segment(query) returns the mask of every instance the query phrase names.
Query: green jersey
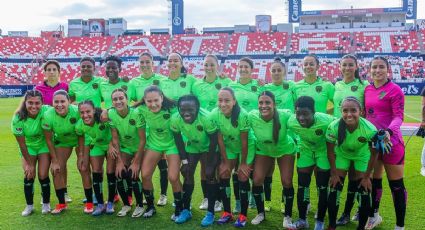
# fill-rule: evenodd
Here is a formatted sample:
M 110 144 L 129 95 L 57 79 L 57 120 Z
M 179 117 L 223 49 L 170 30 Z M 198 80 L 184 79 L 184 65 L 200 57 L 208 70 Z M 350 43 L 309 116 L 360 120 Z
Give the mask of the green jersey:
M 193 86 L 193 90 L 192 88 L 193 94 L 197 97 L 200 102 L 201 107 L 209 111 L 212 111 L 216 106 L 217 108 L 218 94 L 219 90 L 223 87 L 227 86 L 232 82 L 231 79 L 227 78 L 223 79 L 217 76 L 215 81 L 211 82 L 212 83 L 206 82 L 205 78 L 198 80 Z
M 139 101 L 143 99 L 145 89 L 150 86 L 152 85 L 156 85 L 160 87 L 161 87 L 160 82 L 166 78 L 162 75 L 154 73 L 150 78 L 146 78 L 142 75 L 141 75 L 130 80 L 129 84 L 128 85 L 128 92 L 127 90 L 129 101 Z
M 359 121 L 358 128 L 351 133 L 346 129 L 346 136 L 342 144 L 338 146 L 338 127 L 340 122 L 343 122 L 342 119 L 334 120 L 329 126 L 326 133 L 326 138 L 328 142 L 335 144 L 335 152 L 337 156 L 340 155 L 346 158 L 353 160 L 366 160 L 370 157 L 369 144 L 368 144 L 378 131 L 375 126 L 367 120 L 361 117 L 360 116 Z
M 231 118 L 224 115 L 219 108 L 215 108 L 210 114 L 210 118 L 216 125 L 223 138 L 226 149 L 227 154 L 233 155 L 241 153 L 241 147 L 242 145 L 240 137 L 240 132 L 248 132 L 248 142 L 254 142 L 255 138 L 251 129 L 250 124 L 249 115 L 242 107 L 239 116 L 237 120 L 237 125 L 238 126 L 234 127 L 231 122 Z
M 344 81 L 339 81 L 335 83 L 335 92 L 333 100 L 334 104 L 334 116 L 338 118 L 342 117 L 341 116 L 341 104 L 343 100 L 344 99 L 349 96 L 353 96 L 357 98 L 361 103 L 363 106 L 364 104 L 364 92 L 365 88 L 368 84 L 367 80 L 362 82 L 361 84 L 356 78 L 355 80 L 349 83 L 345 83 Z
M 18 115 L 15 114 L 12 120 L 11 127 L 12 133 L 16 136 L 25 136 L 25 143 L 29 149 L 30 148 L 39 149 L 46 145 L 46 143 L 43 132 L 42 125 L 42 117 L 45 112 L 49 109 L 49 106 L 43 105 L 35 118 L 27 117 L 26 119 L 20 120 Z
M 201 108 L 195 121 L 191 124 L 186 123 L 180 115 L 179 113 L 175 113 L 172 118 L 170 127 L 173 132 L 180 133 L 187 139 L 186 148 L 186 152 L 193 154 L 207 152 L 209 151 L 209 145 L 210 143 L 208 134 L 214 133 L 217 129 L 215 124 L 209 117 L 209 112 Z
M 319 77 L 317 77 L 317 80 L 311 84 L 307 83 L 304 79 L 300 81 L 295 84 L 295 90 L 296 99 L 302 96 L 309 96 L 313 98 L 315 102 L 315 108 L 316 112 L 326 113 L 327 109 L 328 101 L 333 101 L 334 93 L 334 85 L 330 82 L 324 81 Z
M 63 146 L 72 147 L 78 145 L 78 140 L 77 136 L 75 132 L 75 127 L 77 123 L 80 119 L 80 116 L 78 111 L 78 107 L 75 105 L 69 105 L 68 109 L 68 113 L 63 117 L 56 113 L 55 108 L 51 107 L 43 114 L 42 123 L 42 128 L 45 130 L 52 131 L 54 134 L 54 142 L 55 146 Z
M 160 83 L 160 87 L 163 91 L 164 95 L 173 100 L 178 101 L 179 98 L 184 95 L 191 94 L 193 89 L 194 84 L 197 80 L 193 75 L 183 74 L 180 77 L 175 80 L 173 80 L 169 78 L 164 78 Z
M 126 91 L 128 90 L 128 83 L 124 81 L 121 79 L 117 82 L 118 83 L 112 84 L 108 81 L 104 81 L 100 83 L 100 88 L 102 99 L 104 102 L 104 108 L 111 108 L 112 106 L 112 93 L 115 89 L 120 88 Z
M 279 138 L 276 144 L 273 139 L 273 119 L 269 121 L 262 120 L 259 110 L 254 110 L 249 113 L 251 125 L 256 139 L 257 149 L 257 154 L 264 155 L 272 157 L 279 157 L 286 154 L 290 154 L 294 153 L 295 149 L 295 144 L 292 138 L 288 136 L 287 127 L 287 122 L 292 113 L 288 110 L 277 110 L 279 116 L 280 126 L 279 134 Z
M 235 94 L 235 96 L 240 106 L 246 110 L 248 112 L 252 111 L 253 110 L 258 109 L 258 97 L 262 88 L 259 85 L 257 80 L 251 80 L 248 84 L 242 85 L 239 81 L 237 82 L 233 82 L 228 86 L 230 87 L 234 90 Z
M 76 132 L 77 135 L 82 136 L 82 135 L 89 136 L 91 141 L 89 144 L 91 146 L 99 146 L 103 148 L 107 149 L 112 137 L 111 136 L 110 127 L 109 123 L 97 123 L 95 122 L 93 126 L 91 126 L 84 124 L 83 120 L 79 120 L 75 128 Z
M 79 77 L 71 81 L 69 85 L 69 96 L 74 97 L 75 97 L 75 101 L 78 103 L 85 100 L 92 100 L 96 108 L 101 106 L 102 97 L 101 93 L 100 88 L 101 83 L 105 81 L 105 79 L 101 77 L 93 76 L 91 80 L 87 83 L 83 81 L 81 77 Z
M 324 113 L 316 112 L 314 115 L 314 122 L 312 126 L 308 128 L 302 127 L 299 123 L 297 119 L 295 114 L 291 115 L 288 121 L 288 128 L 294 133 L 299 136 L 300 140 L 299 146 L 301 154 L 304 154 L 327 155 L 326 136 L 325 137 L 326 131 L 330 123 L 336 119 L 334 117 Z
M 110 127 L 117 130 L 119 136 L 119 140 L 121 148 L 127 149 L 133 153 L 137 152 L 140 141 L 138 130 L 141 128 L 145 128 L 145 125 L 140 118 L 138 111 L 136 109 L 129 107 L 128 113 L 124 118 L 119 114 L 115 108 L 110 109 L 108 112 L 108 116 L 110 120 Z
M 140 119 L 145 123 L 148 128 L 147 143 L 146 141 L 147 148 L 151 148 L 160 150 L 164 150 L 169 149 L 174 147 L 175 149 L 175 144 L 173 135 L 170 129 L 171 117 L 172 114 L 170 112 L 162 110 L 157 113 L 152 112 L 144 105 L 137 108 L 140 115 Z
M 275 85 L 274 83 L 270 83 L 265 85 L 262 87 L 262 91 L 267 91 L 265 90 L 272 92 L 275 96 L 276 108 L 281 109 L 287 109 L 291 111 L 292 112 L 294 112 L 294 108 L 295 96 L 294 91 L 295 83 L 292 81 L 284 81 L 283 83 L 279 85 Z

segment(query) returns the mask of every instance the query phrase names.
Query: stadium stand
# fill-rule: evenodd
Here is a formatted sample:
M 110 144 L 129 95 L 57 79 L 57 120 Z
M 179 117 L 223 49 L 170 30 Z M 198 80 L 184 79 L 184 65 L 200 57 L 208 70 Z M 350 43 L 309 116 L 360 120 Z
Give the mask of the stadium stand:
M 292 34 L 291 39 L 291 53 L 306 53 L 310 52 L 317 53 L 345 53 L 349 52 L 350 43 L 351 39 L 350 37 L 350 33 L 346 32 L 327 32 L 325 33 L 296 33 Z
M 63 38 L 59 40 L 54 48 L 53 48 L 47 58 L 71 58 L 88 56 L 97 57 L 104 56 L 107 50 L 110 46 L 112 41 L 113 41 L 114 37 L 91 37 L 93 38 L 85 37 L 69 37 L 67 38 Z
M 38 55 L 42 54 L 46 47 L 47 41 L 42 38 L 38 37 L 0 37 L 0 57 L 25 59 L 37 57 Z
M 160 56 L 165 54 L 167 44 L 170 38 L 170 35 L 153 35 L 147 36 L 133 35 L 128 36 L 120 36 L 115 43 L 111 49 L 110 52 L 111 55 L 115 55 L 125 57 L 137 56 L 144 52 L 149 52 L 155 56 Z
M 183 55 L 200 55 L 213 54 L 222 55 L 225 53 L 225 49 L 226 43 L 228 39 L 228 34 L 222 34 L 217 33 L 213 34 L 202 34 L 204 35 L 196 34 L 189 34 L 175 35 L 171 43 L 170 52 L 178 52 Z
M 229 48 L 229 55 L 246 55 L 269 54 L 282 54 L 286 52 L 287 42 L 288 38 L 288 34 L 283 32 L 276 32 L 272 33 L 236 33 L 232 34 L 230 41 Z

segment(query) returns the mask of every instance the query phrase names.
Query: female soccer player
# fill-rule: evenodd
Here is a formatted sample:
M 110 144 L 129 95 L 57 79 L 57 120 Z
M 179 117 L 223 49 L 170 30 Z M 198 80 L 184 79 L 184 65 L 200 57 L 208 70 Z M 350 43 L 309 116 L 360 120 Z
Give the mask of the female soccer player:
M 332 116 L 315 111 L 315 103 L 313 98 L 308 96 L 300 96 L 295 103 L 295 114 L 291 116 L 288 122 L 289 129 L 300 138 L 300 143 L 299 148 L 300 152 L 297 161 L 298 184 L 297 199 L 297 203 L 299 214 L 299 219 L 291 225 L 283 226 L 291 229 L 293 228 L 297 229 L 308 228 L 309 226 L 306 216 L 307 214 L 307 207 L 310 202 L 310 188 L 311 176 L 315 168 L 317 170 L 315 174 L 316 178 L 316 184 L 318 192 L 318 208 L 315 226 L 315 230 L 319 230 L 324 228 L 324 218 L 326 213 L 328 189 L 328 185 L 330 174 L 329 170 L 330 166 L 327 157 L 325 132 L 328 126 L 334 119 Z
M 126 216 L 131 209 L 129 200 L 125 198 L 131 195 L 131 190 L 128 189 L 127 185 L 131 183 L 134 194 L 136 199 L 137 205 L 131 217 L 139 217 L 144 214 L 142 191 L 142 185 L 139 176 L 140 169 L 142 162 L 146 140 L 145 131 L 145 124 L 141 121 L 137 110 L 128 106 L 128 100 L 126 92 L 123 89 L 119 88 L 113 91 L 111 96 L 113 104 L 113 108 L 108 111 L 108 118 L 110 119 L 110 123 L 113 147 L 118 151 L 109 153 L 116 159 L 116 165 L 115 174 L 117 178 L 117 188 L 122 200 L 124 204 L 122 208 L 117 215 L 121 217 Z
M 152 217 L 156 212 L 154 205 L 154 200 L 152 178 L 155 168 L 158 162 L 163 159 L 163 155 L 166 155 L 166 159 L 169 167 L 168 172 L 168 178 L 172 186 L 176 206 L 174 215 L 178 217 L 180 213 L 182 194 L 182 185 L 180 181 L 180 166 L 181 162 L 170 127 L 171 115 L 171 111 L 175 104 L 173 101 L 164 96 L 161 90 L 156 86 L 151 86 L 145 89 L 145 94 L 142 101 L 134 106 L 137 108 L 143 122 L 149 127 L 148 132 L 145 151 L 142 168 L 143 193 L 144 193 L 147 203 L 147 208 L 144 217 L 147 218 Z
M 51 159 L 51 169 L 54 179 L 54 183 L 59 203 L 52 212 L 52 214 L 58 214 L 67 209 L 67 205 L 65 203 L 66 180 L 67 162 L 71 154 L 74 147 L 77 147 L 78 143 L 77 136 L 75 132 L 75 128 L 76 124 L 80 118 L 77 106 L 70 104 L 70 99 L 68 93 L 62 90 L 54 92 L 53 101 L 53 107 L 49 108 L 43 115 L 43 121 L 42 126 L 49 151 Z M 92 190 L 91 185 L 90 176 L 86 177 L 82 176 L 84 192 L 87 200 L 84 210 L 85 213 L 92 213 L 93 209 Z M 77 165 L 81 175 L 86 175 L 89 171 L 89 158 L 85 149 L 83 152 L 76 150 L 78 159 L 77 161 Z
M 108 81 L 102 81 L 100 84 L 100 90 L 102 98 L 104 102 L 104 108 L 111 108 L 112 106 L 112 102 L 111 97 L 112 91 L 118 88 L 121 88 L 127 91 L 128 87 L 128 82 L 120 78 L 119 75 L 121 71 L 122 65 L 122 61 L 119 57 L 115 56 L 108 56 L 105 60 L 106 66 L 106 70 L 105 72 L 108 79 Z
M 36 174 L 36 168 L 38 162 L 38 176 L 41 187 L 42 195 L 42 214 L 46 214 L 50 212 L 50 187 L 49 170 L 50 162 L 49 151 L 45 139 L 44 140 L 41 124 L 41 119 L 48 106 L 43 105 L 43 98 L 41 93 L 36 90 L 28 90 L 25 95 L 17 111 L 16 111 L 12 120 L 11 129 L 18 143 L 20 153 L 22 157 L 22 164 L 24 171 L 24 191 L 26 203 L 26 207 L 22 213 L 22 216 L 28 216 L 33 212 L 34 182 Z
M 314 98 L 315 104 L 315 111 L 325 113 L 327 112 L 328 101 L 333 101 L 334 95 L 334 87 L 331 82 L 323 81 L 321 77 L 317 76 L 317 72 L 320 66 L 319 60 L 315 55 L 309 54 L 304 57 L 303 62 L 304 79 L 296 83 L 294 91 L 297 99 L 302 96 L 309 96 Z
M 378 214 L 380 200 L 382 193 L 382 175 L 384 167 L 386 172 L 393 198 L 396 216 L 396 225 L 395 229 L 404 229 L 404 223 L 407 200 L 407 192 L 403 182 L 404 162 L 405 149 L 400 127 L 403 121 L 404 109 L 404 95 L 399 86 L 394 83 L 388 78 L 389 64 L 385 58 L 379 56 L 372 59 L 370 66 L 370 72 L 373 83 L 365 88 L 365 105 L 366 119 L 376 126 L 376 128 L 386 130 L 387 139 L 390 139 L 393 146 L 389 154 L 379 154 L 378 160 L 375 166 L 372 182 L 372 207 L 374 214 L 370 216 L 366 229 L 372 229 L 382 222 L 382 217 Z
M 96 108 L 91 100 L 86 100 L 78 103 L 78 108 L 81 119 L 77 123 L 75 128 L 78 136 L 78 141 L 81 153 L 84 145 L 86 136 L 90 138 L 90 142 L 89 144 L 90 148 L 89 157 L 93 181 L 93 188 L 98 204 L 92 215 L 97 216 L 105 213 L 110 214 L 114 213 L 113 204 L 116 193 L 115 162 L 113 158 L 106 153 L 116 151 L 112 145 L 111 140 L 111 132 L 109 123 L 100 121 L 102 111 L 100 108 Z M 105 156 L 107 156 L 107 171 L 108 193 L 108 201 L 106 207 L 104 206 L 103 189 L 103 165 Z
M 288 110 L 278 110 L 276 106 L 274 94 L 269 91 L 265 91 L 260 94 L 258 101 L 258 110 L 250 111 L 250 118 L 251 124 L 256 140 L 256 151 L 253 175 L 253 180 L 252 193 L 254 197 L 257 208 L 258 214 L 250 223 L 257 225 L 261 223 L 265 218 L 263 195 L 263 183 L 269 169 L 277 158 L 281 178 L 281 182 L 288 195 L 292 192 L 291 198 L 293 195 L 293 190 L 292 181 L 295 156 L 295 144 L 292 138 L 288 136 L 287 129 L 287 122 L 292 113 Z M 292 213 L 292 201 L 287 200 L 287 211 Z M 288 196 L 287 198 L 292 199 Z
M 247 218 L 249 182 L 249 176 L 252 170 L 252 166 L 255 155 L 255 138 L 251 130 L 248 113 L 240 107 L 237 101 L 233 90 L 228 87 L 223 87 L 218 94 L 218 107 L 211 112 L 211 118 L 215 123 L 218 129 L 218 142 L 221 155 L 221 161 L 219 167 L 218 173 L 220 181 L 219 185 L 220 193 L 220 197 L 223 202 L 224 211 L 217 223 L 222 224 L 230 222 L 233 218 L 231 211 L 230 200 L 230 177 L 234 168 L 239 174 L 239 182 L 241 194 L 241 210 L 234 226 L 241 227 L 245 226 Z M 239 166 L 237 170 L 236 169 L 239 161 Z
M 352 96 L 358 99 L 364 109 L 364 90 L 368 83 L 360 78 L 359 71 L 358 63 L 356 57 L 352 55 L 346 55 L 341 58 L 340 64 L 340 70 L 342 74 L 343 79 L 335 83 L 334 106 L 334 116 L 340 119 L 341 115 L 341 104 L 344 99 L 349 96 Z M 356 173 L 354 168 L 350 167 L 348 171 L 348 180 L 347 197 L 345 203 L 344 211 L 341 216 L 337 221 L 337 225 L 346 225 L 350 220 L 350 215 L 352 208 L 354 204 L 355 196 L 357 190 L 357 186 Z M 358 220 L 358 212 L 353 218 L 353 220 Z M 363 116 L 363 112 L 361 115 Z
M 219 155 L 217 152 L 217 129 L 214 122 L 210 119 L 209 114 L 206 110 L 201 109 L 199 101 L 195 95 L 185 95 L 179 98 L 177 105 L 179 112 L 173 115 L 170 126 L 174 136 L 175 142 L 179 152 L 180 158 L 182 162 L 181 172 L 184 177 L 182 203 L 182 211 L 179 216 L 174 221 L 179 224 L 186 222 L 191 218 L 190 206 L 191 198 L 194 188 L 194 175 L 198 161 L 204 161 L 207 183 L 208 211 L 201 223 L 202 227 L 210 225 L 214 222 L 214 207 L 216 195 L 218 191 L 216 177 L 216 167 L 219 162 Z M 182 134 L 187 140 L 186 145 L 183 141 Z M 176 208 L 180 204 L 176 203 Z
M 35 90 L 40 91 L 43 96 L 43 104 L 50 105 L 52 105 L 53 93 L 59 90 L 63 90 L 68 91 L 68 84 L 64 82 L 60 82 L 60 70 L 61 70 L 59 62 L 55 60 L 48 60 L 43 66 L 44 73 L 45 77 L 45 80 L 39 85 L 35 86 Z
M 364 229 L 366 224 L 371 204 L 370 191 L 372 187 L 370 180 L 370 176 L 377 156 L 375 149 L 372 148 L 372 141 L 377 137 L 377 129 L 373 124 L 360 116 L 362 109 L 361 103 L 356 97 L 348 96 L 341 103 L 341 108 L 342 118 L 334 121 L 330 124 L 326 132 L 327 146 L 327 153 L 329 162 L 331 167 L 330 190 L 328 201 L 329 223 L 329 229 L 336 229 L 336 220 L 339 204 L 339 197 L 342 192 L 344 181 L 351 164 L 354 164 L 356 187 L 360 198 L 359 217 L 359 221 L 357 229 Z

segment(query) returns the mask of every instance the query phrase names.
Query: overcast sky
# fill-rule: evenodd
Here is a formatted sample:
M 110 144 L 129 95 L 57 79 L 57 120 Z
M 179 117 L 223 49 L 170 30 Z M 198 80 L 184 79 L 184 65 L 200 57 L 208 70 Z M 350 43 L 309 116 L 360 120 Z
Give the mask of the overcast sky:
M 163 0 L 67 0 L 11 0 L 1 2 L 0 27 L 5 35 L 9 31 L 29 31 L 31 36 L 39 36 L 41 30 L 56 30 L 60 25 L 64 25 L 66 30 L 67 19 L 76 18 L 88 19 L 93 18 L 101 18 L 122 17 L 126 19 L 128 24 L 128 29 L 144 29 L 148 31 L 152 28 L 165 28 L 169 26 L 168 15 L 168 1 Z M 260 14 L 272 15 L 272 24 L 288 22 L 283 0 L 184 0 L 185 27 L 193 26 L 200 30 L 204 27 L 225 26 L 232 26 L 236 24 L 255 24 L 255 15 Z M 302 10 L 346 9 L 351 7 L 358 8 L 398 7 L 401 0 L 387 0 L 383 1 L 371 0 L 304 0 Z M 418 18 L 425 19 L 425 0 L 418 0 Z

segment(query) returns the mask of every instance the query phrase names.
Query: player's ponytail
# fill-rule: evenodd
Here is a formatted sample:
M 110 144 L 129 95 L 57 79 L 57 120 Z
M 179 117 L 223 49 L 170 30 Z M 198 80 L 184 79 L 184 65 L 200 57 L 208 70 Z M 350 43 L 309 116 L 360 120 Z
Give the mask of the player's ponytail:
M 145 89 L 143 98 L 139 101 L 134 104 L 132 108 L 136 108 L 141 105 L 145 105 L 146 104 L 144 99 L 148 93 L 153 92 L 157 92 L 163 99 L 161 106 L 161 110 L 171 112 L 171 109 L 175 107 L 175 101 L 165 96 L 162 91 L 158 86 L 154 85 L 153 85 L 151 86 L 150 86 Z
M 338 127 L 338 146 L 342 146 L 341 145 L 344 141 L 346 137 L 346 132 L 347 126 L 343 118 L 340 118 L 339 124 Z M 357 105 L 360 112 L 362 108 L 360 101 L 355 97 L 351 96 L 347 97 L 341 102 L 341 106 L 342 105 L 347 101 L 355 102 Z M 342 107 L 341 108 L 342 110 Z
M 37 90 L 27 90 L 23 99 L 20 105 L 15 113 L 18 116 L 19 120 L 26 120 L 28 116 L 28 111 L 26 107 L 26 101 L 27 101 L 29 97 L 39 97 L 42 103 L 43 99 L 41 92 Z
M 78 104 L 78 108 L 80 111 L 80 107 L 83 105 L 88 105 L 92 107 L 94 111 L 94 119 L 95 123 L 99 123 L 101 122 L 101 118 L 102 110 L 101 108 L 95 107 L 95 106 L 92 100 L 85 100 L 81 102 Z
M 229 87 L 224 87 L 220 90 L 225 90 L 229 92 L 234 100 L 235 100 L 235 104 L 232 109 L 231 116 L 231 122 L 232 126 L 236 128 L 238 125 L 238 120 L 240 113 L 241 109 L 239 105 L 237 100 L 236 99 L 233 89 L 232 89 Z
M 358 62 L 357 57 L 353 55 L 347 54 L 342 57 L 342 59 L 351 59 L 355 62 L 356 68 L 355 72 L 354 73 L 354 77 L 358 80 L 361 85 L 363 85 L 364 84 L 360 76 Z

